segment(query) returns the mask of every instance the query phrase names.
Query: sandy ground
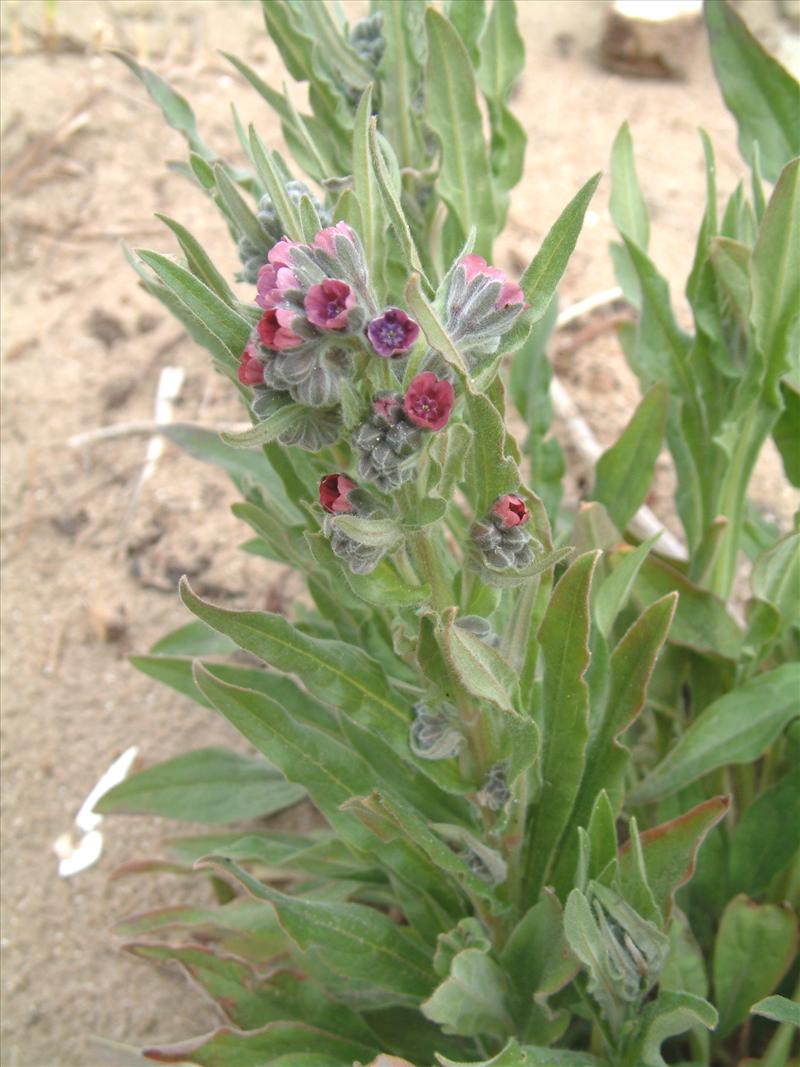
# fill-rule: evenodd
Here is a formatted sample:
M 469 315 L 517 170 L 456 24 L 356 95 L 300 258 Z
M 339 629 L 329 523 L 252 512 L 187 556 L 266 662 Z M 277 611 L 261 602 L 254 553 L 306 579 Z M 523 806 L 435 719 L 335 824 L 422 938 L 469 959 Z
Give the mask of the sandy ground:
M 2 441 L 3 718 L 2 723 L 2 1062 L 5 1067 L 71 1067 L 112 1062 L 87 1035 L 154 1044 L 211 1028 L 213 1010 L 174 976 L 120 955 L 108 929 L 120 915 L 206 893 L 163 878 L 109 882 L 109 874 L 126 859 L 156 853 L 159 839 L 176 825 L 140 817 L 105 820 L 105 851 L 97 865 L 70 880 L 59 879 L 52 842 L 69 827 L 83 799 L 110 761 L 134 743 L 147 763 L 208 744 L 242 745 L 226 724 L 133 671 L 126 658 L 187 619 L 173 591 L 180 573 L 192 574 L 196 588 L 231 606 L 262 607 L 285 592 L 286 576 L 236 551 L 246 533 L 228 512 L 233 493 L 222 476 L 168 447 L 151 478 L 136 492 L 147 440 L 131 436 L 78 450 L 67 447 L 69 435 L 108 424 L 151 417 L 159 372 L 168 364 L 186 372 L 176 417 L 213 422 L 239 417 L 234 396 L 210 371 L 208 360 L 137 286 L 118 244 L 174 250 L 171 238 L 152 216 L 158 210 L 186 223 L 231 275 L 237 266 L 218 215 L 164 161 L 185 156 L 183 146 L 123 67 L 99 49 L 111 44 L 139 53 L 191 99 L 205 139 L 239 162 L 228 106 L 234 100 L 245 123 L 255 120 L 264 139 L 279 143 L 276 126 L 255 94 L 233 77 L 217 49 L 238 53 L 274 85 L 282 82 L 281 66 L 262 29 L 258 5 L 240 0 L 68 0 L 57 5 L 54 50 L 48 53 L 44 3 L 2 3 L 3 148 Z M 717 148 L 720 187 L 730 192 L 741 172 L 732 122 L 719 98 L 699 30 L 684 82 L 636 81 L 603 71 L 595 59 L 606 4 L 600 0 L 522 0 L 520 15 L 530 55 L 515 105 L 530 134 L 525 174 L 497 260 L 512 269 L 528 259 L 560 209 L 592 172 L 606 166 L 613 137 L 624 118 L 631 124 L 653 225 L 652 252 L 678 295 L 689 267 L 703 199 L 703 169 L 697 125 L 705 127 Z M 635 403 L 636 391 L 612 333 L 607 332 L 573 351 L 562 349 L 557 367 L 602 442 L 612 441 Z M 564 304 L 614 284 L 606 246 L 612 235 L 604 179 L 563 285 Z M 743 8 L 778 48 L 793 45 L 766 0 L 753 0 Z M 766 460 L 755 488 L 759 502 L 784 514 L 792 501 L 777 490 L 773 461 Z M 664 508 L 669 480 L 665 475 L 652 503 Z

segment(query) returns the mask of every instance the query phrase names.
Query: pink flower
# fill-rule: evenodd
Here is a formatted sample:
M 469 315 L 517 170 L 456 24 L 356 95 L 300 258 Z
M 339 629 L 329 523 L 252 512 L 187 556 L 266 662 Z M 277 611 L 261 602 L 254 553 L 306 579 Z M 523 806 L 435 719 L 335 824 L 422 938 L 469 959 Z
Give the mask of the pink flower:
M 335 258 L 337 254 L 335 242 L 336 235 L 339 234 L 346 238 L 352 243 L 356 244 L 356 236 L 354 232 L 347 223 L 340 221 L 333 226 L 325 228 L 314 236 L 314 245 L 326 252 L 330 256 Z
M 492 514 L 499 519 L 503 527 L 510 528 L 526 523 L 531 515 L 522 498 L 515 494 L 507 494 L 498 498 L 492 508 Z
M 292 348 L 302 343 L 302 339 L 290 329 L 291 323 L 295 317 L 295 312 L 288 309 L 276 308 L 267 308 L 257 326 L 257 331 L 263 345 L 268 348 L 280 351 Z
M 300 284 L 292 271 L 286 267 L 276 267 L 270 264 L 266 264 L 260 268 L 258 275 L 256 303 L 262 308 L 267 309 L 275 306 L 284 298 L 286 290 L 299 288 Z
M 416 426 L 430 430 L 439 430 L 446 425 L 454 404 L 454 391 L 450 382 L 438 379 L 433 372 L 424 372 L 413 379 L 405 395 L 403 405 L 406 416 Z
M 495 304 L 497 310 L 516 304 L 523 304 L 525 300 L 522 290 L 516 283 L 509 281 L 505 273 L 498 268 L 489 265 L 484 258 L 475 254 L 470 254 L 461 261 L 461 265 L 465 272 L 467 284 L 478 276 L 486 277 L 489 281 L 501 281 L 501 289 Z
M 324 510 L 331 514 L 344 513 L 350 513 L 354 511 L 354 506 L 349 499 L 349 494 L 356 488 L 356 484 L 346 476 L 341 474 L 330 474 L 322 478 L 319 485 L 319 497 L 320 503 Z
M 287 268 L 291 268 L 291 252 L 293 248 L 303 247 L 301 242 L 292 241 L 285 237 L 278 241 L 268 253 L 268 261 L 273 267 L 277 268 L 282 267 Z
M 374 350 L 380 357 L 387 358 L 404 354 L 413 346 L 419 334 L 419 328 L 416 322 L 399 308 L 389 307 L 381 315 L 370 322 L 367 331 L 368 336 Z
M 241 383 L 248 386 L 254 386 L 263 383 L 264 365 L 257 358 L 254 353 L 254 343 L 251 339 L 247 344 L 242 354 L 240 364 L 238 370 L 238 378 Z
M 304 303 L 308 319 L 313 324 L 323 329 L 334 330 L 341 330 L 346 328 L 348 320 L 348 312 L 357 303 L 349 284 L 335 279 L 326 279 L 310 288 L 305 298 Z

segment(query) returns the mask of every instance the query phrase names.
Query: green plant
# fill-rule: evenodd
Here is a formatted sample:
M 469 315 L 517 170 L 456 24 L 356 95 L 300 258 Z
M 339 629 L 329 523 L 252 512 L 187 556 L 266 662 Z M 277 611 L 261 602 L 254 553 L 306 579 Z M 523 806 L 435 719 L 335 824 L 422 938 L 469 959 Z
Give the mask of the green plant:
M 639 316 L 620 336 L 644 395 L 627 428 L 598 461 L 592 502 L 576 518 L 560 510 L 559 456 L 548 434 L 546 339 L 554 321 L 554 296 L 598 180 L 590 179 L 556 221 L 518 286 L 486 263 L 521 171 L 524 135 L 507 102 L 524 60 L 513 2 L 373 3 L 371 18 L 350 27 L 323 4 L 268 0 L 264 19 L 292 77 L 310 83 L 307 116 L 237 59 L 230 61 L 278 113 L 295 166 L 319 187 L 315 195 L 253 131 L 237 130 L 250 170 L 234 169 L 203 143 L 189 105 L 153 73 L 122 56 L 190 146 L 189 163 L 176 165 L 218 206 L 241 253 L 244 279 L 258 284 L 260 307 L 240 301 L 189 231 L 170 218 L 183 260 L 144 250 L 129 256 L 145 288 L 173 312 L 251 407 L 253 429 L 226 436 L 175 424 L 163 432 L 188 451 L 226 469 L 244 498 L 233 510 L 256 533 L 245 549 L 295 568 L 307 585 L 291 616 L 224 610 L 197 597 L 184 579 L 180 596 L 197 619 L 133 660 L 140 669 L 225 716 L 270 762 L 207 749 L 149 769 L 106 794 L 98 811 L 147 811 L 219 822 L 267 814 L 307 793 L 328 826 L 304 837 L 261 829 L 173 839 L 169 867 L 209 879 L 218 905 L 148 913 L 120 925 L 137 956 L 178 962 L 220 1005 L 230 1024 L 199 1040 L 144 1053 L 158 1062 L 345 1066 L 389 1054 L 417 1064 L 724 1064 L 751 1052 L 773 1067 L 789 1064 L 796 1007 L 800 824 L 799 533 L 780 536 L 746 502 L 754 460 L 772 432 L 794 482 L 798 386 L 798 164 L 784 111 L 798 89 L 721 2 L 706 8 L 714 59 L 752 169 L 750 200 L 740 185 L 719 217 L 707 137 L 708 202 L 687 291 L 696 321 L 692 337 L 675 324 L 666 284 L 647 254 L 649 227 L 626 126 L 612 148 L 612 212 L 623 242 L 612 250 L 622 289 Z M 631 531 L 665 437 L 675 465 L 688 558 L 673 559 Z M 732 586 L 741 550 L 753 561 L 743 620 L 733 615 Z M 530 431 L 521 451 L 505 425 L 507 390 Z M 759 161 L 777 185 L 767 198 Z

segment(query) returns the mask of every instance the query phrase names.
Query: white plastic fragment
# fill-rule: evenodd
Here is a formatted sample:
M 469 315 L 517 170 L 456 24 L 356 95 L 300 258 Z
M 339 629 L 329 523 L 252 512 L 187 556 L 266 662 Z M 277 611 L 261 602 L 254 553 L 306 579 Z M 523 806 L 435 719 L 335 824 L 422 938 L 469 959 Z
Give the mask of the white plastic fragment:
M 72 832 L 68 831 L 57 838 L 53 845 L 53 850 L 59 859 L 58 874 L 63 878 L 69 877 L 95 864 L 102 854 L 103 844 L 103 836 L 98 827 L 102 820 L 102 816 L 94 812 L 94 806 L 103 795 L 126 778 L 138 753 L 138 746 L 131 746 L 113 762 L 86 797 L 75 819 L 75 823 L 82 836 L 76 845 Z

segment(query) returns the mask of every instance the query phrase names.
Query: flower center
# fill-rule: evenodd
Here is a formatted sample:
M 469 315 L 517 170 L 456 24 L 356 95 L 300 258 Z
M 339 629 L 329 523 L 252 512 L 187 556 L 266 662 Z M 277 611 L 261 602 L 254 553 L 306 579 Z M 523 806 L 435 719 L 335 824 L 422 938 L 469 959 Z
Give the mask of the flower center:
M 332 319 L 339 315 L 345 308 L 345 302 L 340 298 L 336 298 L 329 301 L 327 307 L 327 318 Z
M 414 404 L 415 413 L 422 417 L 438 416 L 439 410 L 438 405 L 433 398 L 423 395 L 416 400 Z
M 382 326 L 380 332 L 380 340 L 382 344 L 393 347 L 403 343 L 405 339 L 405 333 L 403 329 L 399 324 L 386 322 Z

